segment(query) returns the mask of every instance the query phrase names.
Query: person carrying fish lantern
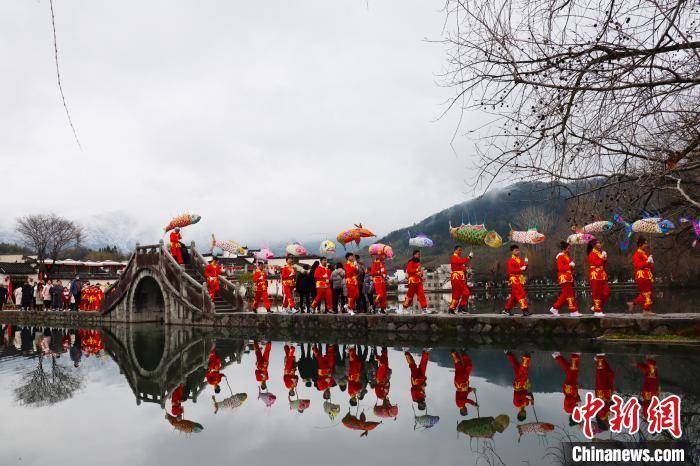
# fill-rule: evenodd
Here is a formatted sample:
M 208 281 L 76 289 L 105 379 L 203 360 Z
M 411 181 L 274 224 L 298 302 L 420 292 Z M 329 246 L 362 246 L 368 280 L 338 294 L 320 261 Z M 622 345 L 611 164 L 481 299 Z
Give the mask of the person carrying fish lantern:
M 223 273 L 222 267 L 217 262 L 216 258 L 212 258 L 211 262 L 205 267 L 204 274 L 207 281 L 207 285 L 209 294 L 213 302 L 220 288 L 219 276 Z
M 527 419 L 526 407 L 530 405 L 534 405 L 534 397 L 530 390 L 529 371 L 531 359 L 529 353 L 524 353 L 519 363 L 511 351 L 507 351 L 506 356 L 513 368 L 514 377 L 513 380 L 513 406 L 518 409 L 517 418 L 521 422 Z
M 208 363 L 208 367 L 205 378 L 208 384 L 214 387 L 214 390 L 216 394 L 220 393 L 220 385 L 222 378 L 226 376 L 220 372 L 222 367 L 221 362 L 221 358 L 217 354 L 214 347 L 210 353 Z
M 349 402 L 351 406 L 357 406 L 358 402 L 358 397 L 362 389 L 362 385 L 360 381 L 362 370 L 362 362 L 357 354 L 357 350 L 355 347 L 351 347 L 348 351 L 348 361 L 347 378 L 348 384 L 347 388 L 350 398 Z
M 374 260 L 370 270 L 370 273 L 374 287 L 375 292 L 374 305 L 378 310 L 377 313 L 386 313 L 387 305 L 387 297 L 386 278 L 387 272 L 385 262 L 386 256 L 384 253 L 380 253 Z
M 421 252 L 418 250 L 414 250 L 411 258 L 406 265 L 406 273 L 408 277 L 408 288 L 406 297 L 403 303 L 403 308 L 408 309 L 412 304 L 414 296 L 417 298 L 423 313 L 427 314 L 427 302 L 424 290 L 423 281 L 423 271 L 421 265 Z
M 469 253 L 468 257 L 462 257 L 462 246 L 456 246 L 450 260 L 451 271 L 450 282 L 451 280 L 452 298 L 448 311 L 452 314 L 456 313 L 458 309 L 464 313 L 468 313 L 468 301 L 471 293 L 466 281 L 466 267 L 470 262 L 473 257 L 473 252 Z
M 635 275 L 635 279 L 639 292 L 636 298 L 632 301 L 627 303 L 629 313 L 634 310 L 635 305 L 641 305 L 645 315 L 653 315 L 651 310 L 653 303 L 652 292 L 653 294 L 653 275 L 654 261 L 652 256 L 648 250 L 649 245 L 645 238 L 640 237 L 637 242 L 637 249 L 633 255 L 632 259 Z
M 505 304 L 502 314 L 509 316 L 513 315 L 512 310 L 516 303 L 520 308 L 523 316 L 527 316 L 531 315 L 528 309 L 528 303 L 527 294 L 525 290 L 525 285 L 526 281 L 525 272 L 528 266 L 528 258 L 521 258 L 519 246 L 514 244 L 510 246 L 511 256 L 507 263 L 507 272 L 509 276 L 509 282 L 511 289 L 510 294 Z
M 603 401 L 604 405 L 597 414 L 597 422 L 600 430 L 604 431 L 609 429 L 608 420 L 612 403 L 612 396 L 615 390 L 615 374 L 608 362 L 604 353 L 598 353 L 594 358 L 596 366 L 595 385 L 595 397 Z
M 573 275 L 573 269 L 576 265 L 569 255 L 570 245 L 567 241 L 560 241 L 560 252 L 556 255 L 557 274 L 557 278 L 561 291 L 557 299 L 550 309 L 550 312 L 555 316 L 559 316 L 559 311 L 566 303 L 570 317 L 578 317 L 581 315 L 578 311 L 573 284 L 574 280 Z
M 253 310 L 256 314 L 258 309 L 262 304 L 268 313 L 271 309 L 268 293 L 268 277 L 265 268 L 265 262 L 259 261 L 253 274 L 254 291 Z
M 288 395 L 291 397 L 295 395 L 295 393 L 299 378 L 297 374 L 297 362 L 295 354 L 295 348 L 293 345 L 285 344 L 284 348 L 285 354 L 283 374 L 283 381 L 286 387 L 289 391 Z
M 429 353 L 426 349 L 422 353 L 420 361 L 417 366 L 412 355 L 407 351 L 404 352 L 406 360 L 408 364 L 410 372 L 411 392 L 412 401 L 416 403 L 419 410 L 425 410 L 427 406 L 426 403 L 426 395 L 425 391 L 427 384 L 427 374 L 426 376 L 427 365 L 429 358 Z
M 476 392 L 476 388 L 470 387 L 470 378 L 473 367 L 472 362 L 468 354 L 452 351 L 451 355 L 455 368 L 454 383 L 456 391 L 455 394 L 455 402 L 462 416 L 467 416 L 469 403 L 473 406 L 478 407 L 476 401 L 469 398 L 469 393 Z
M 256 365 L 255 374 L 256 380 L 260 385 L 260 390 L 266 390 L 267 386 L 266 384 L 269 379 L 268 366 L 269 368 L 269 360 L 271 348 L 271 343 L 267 342 L 263 351 L 256 340 L 254 343 L 254 350 L 256 358 Z
M 607 252 L 602 249 L 602 245 L 596 238 L 589 242 L 587 246 L 589 269 L 589 279 L 591 290 L 591 294 L 593 301 L 593 308 L 594 316 L 603 318 L 604 314 L 603 306 L 610 296 L 610 288 L 608 282 L 608 275 L 606 271 L 607 263 Z
M 290 255 L 286 255 L 286 264 L 281 271 L 281 278 L 283 290 L 283 312 L 288 312 L 286 311 L 294 312 L 296 306 L 295 305 L 293 293 L 296 285 L 296 270 L 293 263 L 293 257 Z
M 171 415 L 175 417 L 176 419 L 181 420 L 184 413 L 184 408 L 182 407 L 182 403 L 184 396 L 184 387 L 181 383 L 173 391 L 171 395 Z
M 375 376 L 375 386 L 374 388 L 377 399 L 384 401 L 388 399 L 390 388 L 390 380 L 391 370 L 389 364 L 387 348 L 383 347 L 381 352 L 378 357 L 374 356 L 378 364 L 377 370 Z
M 570 425 L 576 425 L 571 416 L 574 409 L 580 401 L 578 380 L 579 376 L 580 362 L 581 353 L 572 353 L 569 362 L 558 351 L 551 355 L 565 373 L 565 379 L 562 387 L 562 391 L 564 395 L 563 409 L 569 416 L 569 421 Z
M 326 353 L 324 356 L 321 350 L 315 345 L 312 350 L 317 363 L 317 389 L 322 392 L 324 400 L 329 400 L 331 396 L 330 389 L 335 385 L 335 381 L 333 377 L 333 373 L 335 365 L 335 345 L 329 344 L 326 348 Z
M 316 286 L 316 295 L 311 305 L 312 312 L 316 312 L 319 308 L 322 301 L 325 303 L 325 312 L 330 313 L 333 308 L 333 296 L 330 281 L 331 271 L 328 265 L 328 258 L 322 257 L 319 265 L 314 272 L 314 278 Z
M 359 270 L 355 255 L 352 253 L 346 253 L 345 257 L 346 261 L 344 268 L 345 274 L 345 282 L 347 290 L 347 299 L 346 310 L 349 315 L 354 315 L 356 310 L 357 300 L 359 297 L 359 284 L 358 280 Z
M 647 411 L 652 399 L 654 396 L 659 397 L 660 391 L 660 384 L 658 375 L 657 362 L 651 357 L 647 357 L 646 363 L 637 363 L 637 368 L 643 373 L 643 382 L 641 392 L 641 407 L 644 418 L 648 420 Z
M 183 257 L 181 247 L 182 236 L 180 232 L 180 228 L 176 227 L 169 235 L 169 240 L 170 252 L 172 256 L 177 262 L 179 264 L 183 264 Z

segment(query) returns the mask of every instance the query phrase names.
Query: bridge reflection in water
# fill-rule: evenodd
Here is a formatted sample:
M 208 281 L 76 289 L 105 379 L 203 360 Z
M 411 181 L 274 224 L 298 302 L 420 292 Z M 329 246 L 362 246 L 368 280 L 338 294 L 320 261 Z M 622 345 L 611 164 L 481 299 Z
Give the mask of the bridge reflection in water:
M 117 364 L 121 377 L 113 382 L 122 394 L 127 386 L 140 408 L 121 402 L 107 447 L 116 450 L 145 436 L 161 447 L 162 455 L 145 458 L 120 451 L 119 460 L 139 464 L 190 464 L 193 457 L 253 462 L 285 462 L 289 464 L 356 464 L 360 457 L 373 464 L 424 464 L 428 462 L 447 463 L 484 461 L 490 464 L 548 464 L 554 462 L 564 440 L 582 439 L 580 427 L 570 421 L 569 413 L 576 401 L 564 382 L 575 358 L 581 397 L 601 382 L 597 367 L 602 357 L 614 373 L 613 391 L 624 397 L 639 396 L 643 385 L 651 386 L 640 367 L 653 363 L 660 383 L 659 395 L 676 394 L 682 396 L 685 439 L 697 443 L 698 394 L 692 374 L 699 373 L 700 359 L 696 353 L 674 348 L 660 349 L 613 347 L 600 357 L 601 347 L 588 346 L 582 355 L 544 343 L 541 350 L 493 347 L 455 348 L 388 347 L 390 342 L 325 341 L 265 342 L 204 328 L 154 325 L 113 326 L 96 330 L 74 330 L 3 326 L 0 371 L 6 383 L 0 385 L 0 403 L 9 419 L 31 419 L 31 407 L 46 406 L 67 407 L 80 414 L 81 424 L 54 434 L 68 442 L 72 436 L 85 437 L 101 422 L 102 410 L 118 401 L 104 398 L 102 382 Z M 20 445 L 30 438 L 31 424 L 16 423 L 10 428 L 0 423 L 0 436 Z M 628 440 L 627 436 L 610 433 L 604 418 L 595 423 L 599 441 Z M 529 355 L 530 361 L 525 383 L 515 380 L 512 360 L 521 363 Z M 89 464 L 81 458 L 59 452 L 58 457 L 70 458 L 72 464 Z M 638 434 L 635 438 L 664 439 L 663 435 Z M 171 429 L 194 437 L 165 436 Z M 136 421 L 145 411 L 154 422 Z M 343 444 L 343 455 L 335 456 L 335 445 Z M 0 453 L 0 463 L 9 464 L 6 456 L 10 451 Z M 565 350 L 557 359 L 555 349 Z M 130 428 L 135 420 L 139 429 Z

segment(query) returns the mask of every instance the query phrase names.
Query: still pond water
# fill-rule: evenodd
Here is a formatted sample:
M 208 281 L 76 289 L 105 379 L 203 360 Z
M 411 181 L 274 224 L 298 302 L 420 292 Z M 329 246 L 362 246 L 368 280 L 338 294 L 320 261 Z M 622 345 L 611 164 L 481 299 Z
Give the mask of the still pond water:
M 518 420 L 514 405 L 513 368 L 504 347 L 431 348 L 375 347 L 342 340 L 335 345 L 273 341 L 269 344 L 197 328 L 120 327 L 98 330 L 75 330 L 4 326 L 0 362 L 0 465 L 194 465 L 198 464 L 323 465 L 394 464 L 400 465 L 557 464 L 562 439 L 583 439 L 579 425 L 570 425 L 562 389 L 565 373 L 554 358 L 551 344 L 542 344 L 547 350 L 532 350 L 528 386 L 535 404 L 525 408 L 526 419 Z M 614 373 L 614 391 L 624 397 L 639 396 L 644 377 L 636 364 L 656 360 L 661 395 L 678 394 L 683 400 L 683 412 L 698 412 L 697 375 L 700 371 L 700 358 L 695 348 L 655 349 L 610 347 L 604 357 Z M 453 354 L 468 355 L 473 367 L 468 385 L 474 388 L 465 414 L 457 406 Z M 596 388 L 595 356 L 602 349 L 588 344 L 580 357 L 580 396 Z M 408 358 L 419 364 L 423 353 L 427 359 L 423 407 L 421 390 L 412 386 Z M 220 393 L 215 393 L 216 371 L 209 370 L 212 351 L 221 359 Z M 285 346 L 295 349 L 296 366 L 285 372 Z M 331 362 L 327 377 L 318 377 L 318 359 L 314 357 L 314 347 L 323 362 Z M 256 365 L 256 345 L 263 360 L 269 347 L 269 366 Z M 601 430 L 596 436 L 601 440 L 627 438 Z M 570 341 L 561 355 L 569 361 L 576 348 Z M 512 347 L 512 356 L 519 362 L 525 351 Z M 695 444 L 691 425 L 683 437 Z M 351 352 L 358 356 L 359 363 L 349 363 Z M 296 376 L 298 380 L 295 392 L 290 394 Z M 351 406 L 351 394 L 357 399 L 357 406 Z M 262 390 L 260 380 L 265 378 L 270 376 Z M 364 420 L 367 424 L 351 430 Z

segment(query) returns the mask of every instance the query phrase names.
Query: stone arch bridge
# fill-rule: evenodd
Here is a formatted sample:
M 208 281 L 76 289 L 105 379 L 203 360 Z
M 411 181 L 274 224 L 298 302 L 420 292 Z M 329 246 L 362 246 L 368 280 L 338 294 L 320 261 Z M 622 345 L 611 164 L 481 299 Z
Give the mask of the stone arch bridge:
M 186 324 L 205 320 L 216 314 L 226 314 L 244 311 L 245 305 L 236 284 L 220 276 L 220 290 L 215 299 L 211 299 L 208 293 L 204 273 L 207 261 L 196 249 L 194 242 L 187 248 L 189 255 L 189 264 L 179 265 L 172 256 L 161 240 L 158 244 L 145 246 L 137 245 L 119 279 L 105 291 L 105 297 L 101 305 L 100 313 L 113 321 L 124 322 L 161 322 L 167 324 Z

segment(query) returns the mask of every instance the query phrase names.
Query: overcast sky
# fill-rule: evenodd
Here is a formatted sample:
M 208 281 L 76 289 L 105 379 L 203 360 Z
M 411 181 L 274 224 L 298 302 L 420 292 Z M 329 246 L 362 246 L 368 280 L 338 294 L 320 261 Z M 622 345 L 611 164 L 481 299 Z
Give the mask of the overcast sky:
M 51 211 L 90 223 L 96 214 L 107 221 L 123 214 L 130 216 L 123 224 L 155 239 L 168 219 L 185 210 L 204 216 L 196 234 L 213 233 L 253 245 L 260 241 L 333 237 L 341 229 L 360 221 L 380 234 L 408 225 L 474 194 L 464 184 L 471 175 L 467 141 L 458 146 L 461 155 L 456 157 L 449 145 L 457 114 L 435 122 L 451 92 L 436 83 L 445 61 L 443 46 L 424 40 L 440 38 L 444 20 L 441 0 L 369 0 L 318 0 L 248 2 L 230 1 L 150 1 L 54 0 L 62 83 L 83 150 L 78 150 L 64 112 L 57 89 L 48 0 L 3 0 L 0 5 L 0 107 L 3 207 L 0 229 L 11 229 L 17 215 Z

